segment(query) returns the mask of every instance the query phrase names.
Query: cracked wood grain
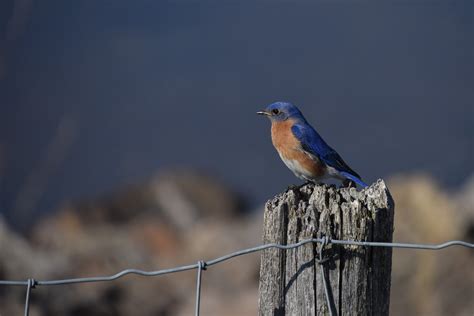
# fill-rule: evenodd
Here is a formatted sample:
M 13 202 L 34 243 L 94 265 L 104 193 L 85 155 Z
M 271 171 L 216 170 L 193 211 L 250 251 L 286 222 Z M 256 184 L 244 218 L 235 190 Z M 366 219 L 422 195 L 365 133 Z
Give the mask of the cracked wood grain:
M 286 250 L 268 249 L 262 252 L 261 259 L 259 290 L 259 315 L 329 315 L 321 273 L 322 268 L 328 282 L 332 308 L 337 315 L 388 315 L 390 291 L 391 259 L 392 248 L 379 248 L 331 245 L 325 247 L 323 255 L 330 258 L 323 266 L 318 263 L 320 244 L 307 244 L 298 248 Z M 328 236 L 332 239 L 347 240 L 391 242 L 393 231 L 394 203 L 384 182 L 380 180 L 365 189 L 358 192 L 355 188 L 337 188 L 333 186 L 308 184 L 298 188 L 292 188 L 268 201 L 265 206 L 263 236 L 264 243 L 292 244 L 308 238 Z

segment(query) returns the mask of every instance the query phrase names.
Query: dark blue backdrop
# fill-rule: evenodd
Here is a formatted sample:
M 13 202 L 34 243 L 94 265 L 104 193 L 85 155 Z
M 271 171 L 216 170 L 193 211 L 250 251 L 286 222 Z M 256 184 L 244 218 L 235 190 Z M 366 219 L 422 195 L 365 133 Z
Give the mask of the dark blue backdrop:
M 424 170 L 449 187 L 459 185 L 473 172 L 473 102 L 474 46 L 473 1 L 276 1 L 93 1 L 22 1 L 31 6 L 17 24 L 18 30 L 13 39 L 2 41 L 5 69 L 0 84 L 0 207 L 5 214 L 16 209 L 25 186 L 40 187 L 33 202 L 22 207 L 33 212 L 49 210 L 62 200 L 94 195 L 148 177 L 162 167 L 195 166 L 209 171 L 259 203 L 297 180 L 283 165 L 271 146 L 268 122 L 255 115 L 256 111 L 275 100 L 287 100 L 298 104 L 307 118 L 356 171 L 369 181 L 396 173 Z M 14 0 L 0 3 L 0 33 L 6 39 L 16 24 L 11 22 Z M 58 123 L 66 135 L 55 139 Z

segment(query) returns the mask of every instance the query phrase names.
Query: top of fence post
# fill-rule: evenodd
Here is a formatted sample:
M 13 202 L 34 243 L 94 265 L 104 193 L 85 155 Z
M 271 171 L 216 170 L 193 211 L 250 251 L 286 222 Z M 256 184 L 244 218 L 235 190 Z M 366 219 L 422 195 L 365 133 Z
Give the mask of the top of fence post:
M 318 264 L 318 250 L 315 244 L 310 244 L 284 252 L 275 249 L 263 251 L 261 259 L 259 315 L 300 315 L 334 314 L 387 315 L 389 306 L 391 261 L 392 248 L 376 248 L 335 245 L 330 243 L 323 255 L 330 261 L 322 265 Z M 289 189 L 266 203 L 264 218 L 263 237 L 264 243 L 272 243 L 290 244 L 309 238 L 319 238 L 324 237 L 330 240 L 346 240 L 388 242 L 392 242 L 394 207 L 394 203 L 384 182 L 380 180 L 367 188 L 359 192 L 354 188 L 337 188 L 333 186 L 308 184 L 298 188 Z M 330 310 L 328 306 L 328 295 L 330 299 Z

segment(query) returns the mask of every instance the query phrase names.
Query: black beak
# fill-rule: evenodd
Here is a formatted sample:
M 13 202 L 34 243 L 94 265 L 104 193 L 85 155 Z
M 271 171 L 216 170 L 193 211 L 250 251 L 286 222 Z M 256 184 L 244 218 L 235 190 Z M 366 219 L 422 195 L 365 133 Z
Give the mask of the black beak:
M 272 115 L 268 112 L 263 110 L 261 111 L 256 112 L 256 114 L 260 115 L 264 115 L 268 116 Z

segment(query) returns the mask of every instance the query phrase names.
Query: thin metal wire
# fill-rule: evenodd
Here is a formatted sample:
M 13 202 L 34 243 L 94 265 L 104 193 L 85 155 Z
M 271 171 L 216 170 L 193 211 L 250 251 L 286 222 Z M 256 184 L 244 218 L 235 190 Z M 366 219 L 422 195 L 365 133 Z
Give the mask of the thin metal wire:
M 115 280 L 129 274 L 134 274 L 144 276 L 157 276 L 165 274 L 173 273 L 196 269 L 198 268 L 198 264 L 194 264 L 155 271 L 147 271 L 136 269 L 126 269 L 110 276 L 89 277 L 54 280 L 35 281 L 37 286 L 62 285 L 69 284 L 93 282 L 105 282 Z M 411 249 L 434 250 L 439 250 L 454 246 L 460 246 L 470 248 L 474 248 L 474 244 L 456 240 L 434 245 L 422 244 L 398 243 L 376 242 L 352 241 L 327 239 L 327 243 L 346 245 L 378 247 L 404 248 Z M 324 238 L 314 238 L 301 241 L 297 243 L 285 245 L 274 243 L 267 244 L 245 249 L 228 254 L 206 262 L 207 266 L 211 266 L 228 260 L 240 256 L 260 251 L 271 248 L 286 249 L 291 249 L 296 248 L 308 243 L 322 243 Z M 0 280 L 0 285 L 11 286 L 28 286 L 28 280 L 24 281 L 10 280 Z
M 26 296 L 25 301 L 24 316 L 28 316 L 29 314 L 29 305 L 31 289 L 35 287 L 36 281 L 33 279 L 28 279 L 27 284 Z
M 463 241 L 456 240 L 434 245 L 422 244 L 398 243 L 376 242 L 349 241 L 339 240 L 330 240 L 330 243 L 337 244 L 348 245 L 363 246 L 380 247 L 403 248 L 415 249 L 428 250 L 439 250 L 453 246 L 458 245 L 456 246 L 461 246 L 469 248 L 474 248 L 474 244 Z
M 329 238 L 325 237 L 323 237 L 323 241 L 320 245 L 319 256 L 319 263 L 321 267 L 320 269 L 321 273 L 321 277 L 322 277 L 325 294 L 326 303 L 329 313 L 330 316 L 334 316 L 333 305 L 332 303 L 331 305 L 331 300 L 329 292 L 329 288 L 328 283 L 326 279 L 325 266 L 324 264 L 326 263 L 328 258 L 324 259 L 323 257 L 323 253 L 324 249 L 328 242 Z
M 199 268 L 197 264 L 183 266 L 155 271 L 147 271 L 136 269 L 126 269 L 110 276 L 90 277 L 54 280 L 36 281 L 36 286 L 62 285 L 69 284 L 93 282 L 103 282 L 115 280 L 129 274 L 134 274 L 144 276 L 154 276 L 191 270 Z M 460 246 L 470 248 L 474 248 L 474 244 L 456 240 L 434 245 L 422 244 L 398 243 L 376 242 L 352 241 L 327 239 L 327 243 L 346 245 L 378 247 L 404 248 L 411 249 L 434 250 L 439 250 L 454 246 Z M 211 266 L 236 257 L 260 251 L 271 248 L 286 249 L 296 248 L 308 243 L 322 243 L 324 238 L 314 238 L 301 241 L 297 243 L 285 245 L 274 243 L 267 244 L 245 249 L 228 254 L 206 262 L 207 266 Z M 28 280 L 24 281 L 0 280 L 0 285 L 13 286 L 28 286 Z
M 196 290 L 196 299 L 195 312 L 195 316 L 199 316 L 200 314 L 200 306 L 201 286 L 201 281 L 202 271 L 206 269 L 207 264 L 203 261 L 201 259 L 198 263 L 197 281 Z
M 154 271 L 147 271 L 136 269 L 126 269 L 115 274 L 110 276 L 93 277 L 77 278 L 54 280 L 36 281 L 36 285 L 41 286 L 61 285 L 82 283 L 97 282 L 104 282 L 113 281 L 123 277 L 129 274 L 132 274 L 144 276 L 157 276 L 166 274 L 179 272 L 196 269 L 198 264 L 196 264 L 167 269 Z M 28 284 L 28 281 L 6 281 L 0 280 L 0 285 L 20 286 L 24 286 Z
M 0 280 L 0 285 L 9 286 L 27 286 L 25 306 L 25 316 L 28 316 L 29 308 L 30 290 L 36 286 L 46 286 L 98 282 L 106 282 L 116 280 L 130 274 L 134 274 L 144 276 L 156 276 L 173 273 L 181 272 L 189 270 L 198 269 L 196 303 L 196 315 L 199 315 L 200 301 L 201 273 L 205 268 L 231 259 L 240 256 L 261 251 L 272 248 L 282 249 L 284 250 L 296 248 L 309 243 L 320 243 L 324 246 L 329 244 L 377 247 L 404 248 L 409 249 L 432 250 L 439 250 L 454 246 L 460 246 L 474 249 L 474 244 L 463 241 L 455 240 L 433 245 L 426 244 L 404 243 L 372 242 L 344 240 L 333 240 L 326 237 L 321 238 L 315 238 L 303 240 L 297 243 L 285 245 L 274 243 L 267 244 L 245 249 L 228 254 L 209 261 L 200 261 L 195 264 L 160 270 L 152 271 L 147 271 L 136 269 L 126 269 L 109 276 L 105 276 L 51 280 L 37 281 L 33 279 L 27 279 L 26 281 L 10 280 Z M 328 301 L 328 310 L 332 313 L 331 306 Z M 320 256 L 321 263 L 325 260 Z M 324 276 L 322 282 L 326 282 Z M 325 297 L 328 299 L 328 292 Z M 326 284 L 324 289 L 327 290 Z

